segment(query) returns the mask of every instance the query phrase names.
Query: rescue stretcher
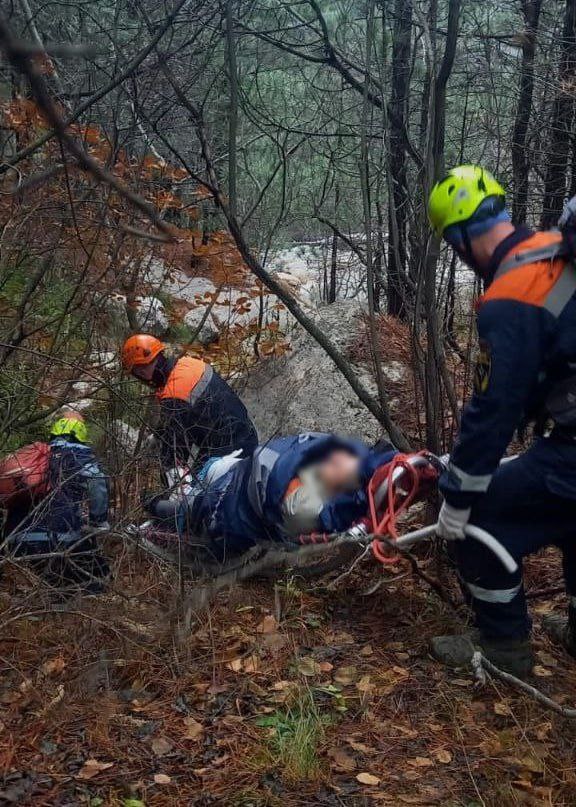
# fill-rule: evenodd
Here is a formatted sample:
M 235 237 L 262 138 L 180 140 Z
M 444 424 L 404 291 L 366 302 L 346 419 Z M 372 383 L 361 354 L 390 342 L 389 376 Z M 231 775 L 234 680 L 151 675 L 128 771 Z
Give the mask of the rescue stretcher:
M 377 469 L 368 486 L 369 514 L 366 518 L 343 533 L 304 535 L 293 541 L 261 541 L 241 555 L 232 555 L 221 562 L 211 558 L 206 546 L 192 536 L 184 537 L 158 528 L 151 520 L 137 527 L 133 525 L 129 531 L 134 540 L 141 548 L 165 561 L 187 567 L 192 576 L 211 577 L 237 571 L 239 580 L 266 572 L 265 577 L 278 576 L 287 569 L 298 570 L 298 576 L 319 577 L 342 568 L 361 553 L 370 549 L 374 558 L 382 564 L 395 563 L 399 553 L 435 536 L 437 532 L 437 524 L 433 524 L 399 535 L 397 519 L 417 501 L 422 501 L 434 486 L 447 461 L 447 457 L 437 457 L 426 451 L 414 454 L 397 454 L 389 464 Z M 481 543 L 496 556 L 509 573 L 516 571 L 517 563 L 507 550 L 488 532 L 471 524 L 466 527 L 466 536 Z

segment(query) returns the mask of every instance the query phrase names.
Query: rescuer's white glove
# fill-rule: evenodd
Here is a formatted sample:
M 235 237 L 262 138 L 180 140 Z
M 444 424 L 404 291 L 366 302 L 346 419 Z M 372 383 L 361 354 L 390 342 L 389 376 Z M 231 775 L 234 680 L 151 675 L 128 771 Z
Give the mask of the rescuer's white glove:
M 438 536 L 447 540 L 465 539 L 465 529 L 468 523 L 470 517 L 471 509 L 458 509 L 452 506 L 445 501 L 440 511 L 437 529 Z

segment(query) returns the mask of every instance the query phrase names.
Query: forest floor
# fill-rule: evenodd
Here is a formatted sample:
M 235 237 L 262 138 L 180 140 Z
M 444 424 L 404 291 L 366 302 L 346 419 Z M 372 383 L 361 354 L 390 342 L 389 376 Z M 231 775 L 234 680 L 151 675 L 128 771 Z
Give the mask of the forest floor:
M 291 580 L 275 585 L 256 582 L 221 593 L 185 634 L 179 626 L 177 575 L 133 551 L 116 548 L 116 581 L 110 593 L 69 603 L 57 614 L 21 573 L 6 573 L 1 590 L 0 693 L 0 804 L 141 807 L 235 805 L 246 807 L 306 805 L 445 805 L 449 807 L 576 804 L 575 724 L 496 681 L 480 686 L 468 672 L 443 669 L 429 656 L 428 643 L 432 635 L 464 628 L 464 611 L 456 614 L 410 572 L 366 595 L 378 572 L 367 562 L 332 590 L 319 584 L 304 589 Z M 533 599 L 538 687 L 569 705 L 576 701 L 576 665 L 542 636 L 538 623 L 542 612 L 563 608 L 561 595 Z M 562 579 L 557 556 L 551 551 L 527 563 L 527 587 L 532 592 L 557 584 Z M 450 571 L 441 575 L 454 596 L 459 596 Z M 438 574 L 435 560 L 427 568 Z

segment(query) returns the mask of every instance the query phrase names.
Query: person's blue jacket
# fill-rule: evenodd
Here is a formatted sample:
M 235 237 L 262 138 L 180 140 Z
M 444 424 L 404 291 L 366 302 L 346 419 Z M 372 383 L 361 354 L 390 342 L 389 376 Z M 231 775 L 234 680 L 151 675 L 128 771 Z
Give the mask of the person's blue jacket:
M 562 235 L 557 232 L 533 232 L 520 227 L 499 245 L 493 257 L 489 287 L 479 303 L 477 320 L 480 351 L 476 372 L 473 397 L 465 409 L 458 440 L 452 453 L 449 468 L 440 479 L 440 488 L 448 503 L 458 508 L 469 507 L 488 489 L 491 479 L 515 432 L 523 421 L 546 416 L 545 402 L 556 385 L 576 373 L 576 276 L 576 270 L 563 258 L 539 260 L 537 251 L 555 244 L 561 249 Z M 528 253 L 536 258 L 521 265 Z M 572 428 L 576 437 L 576 422 Z
M 11 531 L 20 533 L 31 532 L 51 535 L 76 534 L 86 522 L 85 509 L 89 526 L 101 526 L 107 522 L 109 502 L 107 480 L 97 461 L 92 448 L 84 444 L 57 437 L 50 442 L 49 477 L 49 491 L 45 498 L 27 513 L 14 513 L 11 517 Z
M 262 540 L 284 540 L 281 506 L 290 482 L 306 466 L 319 462 L 335 449 L 346 449 L 361 458 L 360 485 L 356 491 L 338 496 L 324 507 L 320 515 L 320 528 L 329 533 L 345 530 L 367 513 L 366 485 L 375 469 L 389 461 L 396 452 L 392 447 L 381 450 L 372 450 L 363 442 L 320 433 L 304 433 L 275 439 L 258 447 L 251 458 L 244 459 L 194 499 L 192 510 L 186 514 L 187 523 L 181 525 L 184 530 L 211 538 L 215 548 L 224 551 L 241 552 Z

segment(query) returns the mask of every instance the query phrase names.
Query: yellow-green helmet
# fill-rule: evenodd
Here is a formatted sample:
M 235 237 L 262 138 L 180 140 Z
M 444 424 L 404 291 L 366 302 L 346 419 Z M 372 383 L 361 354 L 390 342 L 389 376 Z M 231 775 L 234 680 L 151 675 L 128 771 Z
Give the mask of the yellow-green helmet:
M 428 202 L 428 214 L 431 225 L 437 235 L 441 237 L 446 229 L 452 225 L 466 222 L 471 219 L 482 202 L 489 197 L 501 197 L 504 201 L 505 193 L 503 188 L 490 172 L 477 165 L 461 165 L 452 169 L 447 173 L 446 177 L 437 183 L 432 190 Z
M 89 441 L 87 426 L 82 417 L 75 414 L 71 414 L 56 420 L 52 425 L 50 429 L 50 437 L 62 437 L 71 436 L 81 443 L 88 443 Z

